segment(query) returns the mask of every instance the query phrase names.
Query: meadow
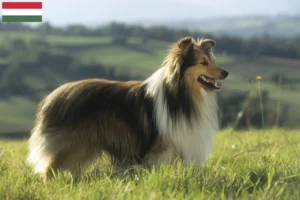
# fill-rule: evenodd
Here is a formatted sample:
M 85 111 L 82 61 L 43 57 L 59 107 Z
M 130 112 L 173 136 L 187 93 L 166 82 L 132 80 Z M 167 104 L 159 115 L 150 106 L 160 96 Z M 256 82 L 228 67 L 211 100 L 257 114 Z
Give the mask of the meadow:
M 124 171 L 117 171 L 110 166 L 106 159 L 98 159 L 87 171 L 77 183 L 64 174 L 60 174 L 53 180 L 44 185 L 39 176 L 35 175 L 26 163 L 27 149 L 27 139 L 12 140 L 0 139 L 0 199 L 166 199 L 260 199 L 265 200 L 272 199 L 299 199 L 300 193 L 300 168 L 299 164 L 300 142 L 299 130 L 270 129 L 266 130 L 234 131 L 229 128 L 216 133 L 214 149 L 208 162 L 202 167 L 184 166 L 179 162 L 164 165 L 158 168 L 149 169 L 134 167 Z M 51 35 L 45 35 L 29 32 L 8 32 L 0 32 L 0 43 L 5 46 L 6 42 L 13 39 L 21 39 L 28 42 L 39 39 L 47 42 L 58 51 L 63 50 L 73 57 L 78 63 L 98 63 L 114 67 L 119 74 L 128 74 L 145 78 L 157 69 L 160 65 L 171 44 L 168 42 L 149 39 L 145 42 L 138 38 L 132 37 L 128 39 L 126 45 L 113 43 L 111 37 L 101 36 L 94 37 Z M 236 91 L 243 92 L 251 91 L 254 95 L 258 95 L 256 76 L 262 76 L 261 85 L 262 90 L 268 90 L 271 97 L 288 103 L 294 106 L 295 119 L 299 119 L 300 95 L 296 94 L 300 88 L 298 84 L 288 85 L 282 88 L 272 82 L 269 78 L 275 73 L 281 73 L 292 79 L 300 79 L 300 60 L 275 57 L 238 55 L 219 51 L 216 45 L 216 62 L 222 67 L 229 70 L 230 76 L 223 83 L 223 91 L 232 94 Z M 11 96 L 6 99 L 0 99 L 0 138 L 2 133 L 9 134 L 16 132 L 28 132 L 32 127 L 36 110 L 37 101 L 21 96 Z M 43 72 L 42 76 L 38 76 L 22 71 L 22 78 L 25 84 L 36 90 L 43 87 L 50 82 L 58 86 L 67 80 L 68 71 L 61 70 L 61 75 L 51 68 Z M 9 64 L 7 59 L 0 57 L 0 67 Z M 40 93 L 39 98 L 43 97 L 47 93 Z
M 128 38 L 126 45 L 118 44 L 112 42 L 112 37 L 102 36 L 95 36 L 91 37 L 81 36 L 73 36 L 46 34 L 45 35 L 31 32 L 25 32 L 7 31 L 0 33 L 0 42 L 3 46 L 9 41 L 13 39 L 21 39 L 28 42 L 38 39 L 48 42 L 51 46 L 57 50 L 62 50 L 73 57 L 79 63 L 100 63 L 106 66 L 115 68 L 117 74 L 126 74 L 145 78 L 159 68 L 165 55 L 170 47 L 171 43 L 169 42 L 149 39 L 145 42 L 138 38 L 132 37 Z M 215 54 L 217 64 L 228 70 L 231 74 L 223 83 L 223 92 L 230 92 L 234 91 L 241 92 L 250 92 L 257 96 L 257 84 L 255 78 L 257 75 L 262 76 L 262 90 L 268 90 L 271 98 L 279 99 L 282 103 L 286 103 L 296 106 L 292 111 L 296 112 L 300 106 L 300 97 L 297 93 L 300 87 L 299 84 L 288 85 L 282 89 L 277 85 L 270 81 L 270 77 L 275 73 L 281 73 L 290 78 L 300 79 L 300 60 L 274 57 L 259 56 L 249 57 L 245 55 L 231 54 L 218 51 L 218 41 L 216 41 Z M 13 95 L 9 100 L 5 99 L 0 99 L 0 108 L 1 112 L 0 119 L 1 133 L 5 132 L 28 131 L 32 126 L 34 116 L 37 102 L 22 96 L 15 97 Z M 40 88 L 49 83 L 55 84 L 57 86 L 67 81 L 67 72 L 60 74 L 50 69 L 43 72 L 43 77 L 26 73 L 21 74 L 25 84 L 30 86 L 34 90 Z M 0 64 L 9 64 L 7 59 L 0 57 Z M 39 95 L 41 99 L 47 93 L 43 93 Z M 298 112 L 291 114 L 296 116 Z M 46 80 L 45 76 L 49 76 Z
M 253 199 L 258 200 L 291 199 L 299 199 L 300 193 L 300 168 L 299 164 L 300 142 L 299 131 L 276 129 L 268 130 L 235 132 L 229 129 L 216 133 L 213 153 L 207 163 L 201 168 L 196 168 L 190 165 L 184 166 L 179 162 L 167 164 L 157 168 L 147 169 L 139 167 L 134 167 L 124 171 L 117 171 L 112 168 L 105 158 L 99 158 L 83 175 L 76 183 L 63 173 L 58 174 L 53 180 L 44 184 L 38 175 L 33 174 L 30 167 L 26 165 L 27 145 L 27 140 L 18 141 L 6 140 L 0 141 L 0 198 L 9 200 L 18 199 L 112 199 L 208 199 Z

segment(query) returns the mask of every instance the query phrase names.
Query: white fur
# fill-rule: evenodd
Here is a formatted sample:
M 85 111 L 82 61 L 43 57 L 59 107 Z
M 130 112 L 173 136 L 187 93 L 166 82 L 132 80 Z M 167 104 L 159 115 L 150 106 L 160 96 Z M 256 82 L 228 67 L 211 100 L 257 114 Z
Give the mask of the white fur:
M 47 154 L 47 152 L 45 148 L 47 142 L 45 137 L 41 137 L 40 135 L 40 131 L 41 130 L 37 129 L 32 133 L 32 135 L 29 140 L 29 151 L 30 153 L 27 160 L 28 164 L 29 164 L 32 166 L 34 166 L 34 172 L 37 173 L 41 173 L 45 172 L 46 169 L 49 164 L 50 160 L 50 158 Z
M 34 130 L 29 140 L 29 154 L 27 159 L 27 163 L 32 166 L 34 167 L 34 172 L 37 173 L 44 173 L 48 166 L 51 161 L 51 156 L 57 154 L 63 147 L 62 145 L 58 147 L 58 145 L 62 139 L 60 135 L 58 134 L 54 137 L 48 137 L 44 134 L 42 134 L 42 130 L 41 126 L 37 126 Z
M 198 115 L 192 117 L 191 124 L 183 115 L 179 117 L 176 123 L 171 119 L 166 102 L 163 90 L 163 77 L 165 72 L 166 74 L 165 68 L 161 68 L 145 81 L 148 83 L 148 94 L 154 97 L 155 103 L 155 113 L 159 134 L 168 140 L 170 140 L 174 149 L 175 155 L 167 155 L 174 156 L 180 155 L 184 161 L 192 162 L 197 165 L 202 165 L 208 158 L 213 146 L 213 134 L 218 128 L 218 122 L 217 109 L 216 96 L 215 92 L 208 92 L 202 88 L 201 92 L 201 100 L 198 106 Z M 172 159 L 163 155 L 164 159 L 167 160 Z

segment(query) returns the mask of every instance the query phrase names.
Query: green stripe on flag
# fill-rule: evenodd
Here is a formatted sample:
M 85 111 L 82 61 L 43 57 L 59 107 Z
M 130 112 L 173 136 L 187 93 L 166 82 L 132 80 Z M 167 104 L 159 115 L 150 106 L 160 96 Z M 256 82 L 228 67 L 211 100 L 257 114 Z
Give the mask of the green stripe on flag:
M 42 16 L 2 16 L 2 22 L 42 22 Z

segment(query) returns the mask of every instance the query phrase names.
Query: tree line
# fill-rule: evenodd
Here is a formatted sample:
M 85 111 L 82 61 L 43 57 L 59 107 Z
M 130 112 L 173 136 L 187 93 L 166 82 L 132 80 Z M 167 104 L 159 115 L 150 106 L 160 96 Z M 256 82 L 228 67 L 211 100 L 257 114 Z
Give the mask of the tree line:
M 13 39 L 13 40 L 2 42 L 0 50 L 0 99 L 4 99 L 8 100 L 12 97 L 16 96 L 20 96 L 28 98 L 37 102 L 41 99 L 41 95 L 49 92 L 64 82 L 69 81 L 87 78 L 104 78 L 118 80 L 129 80 L 131 79 L 140 80 L 145 77 L 138 77 L 127 74 L 122 74 L 116 73 L 116 67 L 93 62 L 83 63 L 77 60 L 63 49 L 50 45 L 47 41 L 38 39 L 27 41 L 20 39 Z M 113 37 L 113 42 L 122 43 L 126 43 L 128 38 L 133 37 L 143 38 L 144 43 L 151 39 L 172 42 L 182 36 L 191 35 L 195 37 L 200 36 L 214 38 L 217 42 L 218 50 L 222 49 L 235 54 L 241 54 L 247 52 L 249 56 L 256 54 L 263 55 L 268 53 L 274 56 L 289 57 L 299 58 L 299 47 L 295 47 L 296 44 L 300 44 L 300 39 L 295 37 L 292 45 L 287 45 L 287 40 L 283 38 L 279 39 L 269 37 L 244 39 L 233 37 L 223 36 L 217 39 L 212 35 L 196 32 L 190 32 L 186 30 L 172 30 L 165 27 L 152 27 L 146 28 L 139 26 L 134 26 L 117 23 L 112 23 L 102 27 L 96 28 L 87 28 L 81 25 L 75 25 L 64 28 L 57 28 L 45 23 L 37 27 L 31 27 L 20 24 L 6 24 L 0 24 L 0 31 L 32 31 L 47 34 L 83 36 L 108 36 Z M 246 93 L 231 91 L 228 95 L 220 93 L 220 102 L 221 127 L 233 126 L 238 129 L 267 126 L 278 126 L 293 127 L 299 125 L 297 117 L 289 118 L 289 111 L 293 108 L 289 105 L 282 103 L 281 108 L 281 112 L 277 113 L 278 102 L 270 98 L 267 91 L 263 91 L 263 104 L 268 106 L 264 108 L 265 118 L 262 125 L 261 112 L 259 105 L 260 101 L 258 97 L 252 96 Z M 280 81 L 287 84 L 292 81 L 298 80 L 290 80 L 275 73 L 271 80 L 275 83 Z M 41 82 L 30 82 L 34 79 L 38 79 Z
M 267 35 L 260 37 L 243 38 L 236 36 L 214 36 L 213 34 L 200 31 L 191 31 L 184 29 L 172 29 L 165 26 L 155 26 L 145 27 L 138 25 L 129 25 L 118 22 L 114 22 L 93 28 L 81 24 L 70 25 L 62 28 L 53 26 L 49 23 L 45 22 L 36 27 L 32 27 L 16 23 L 10 23 L 0 24 L 0 31 L 13 31 L 11 30 L 34 31 L 43 34 L 68 35 L 79 36 L 87 36 L 91 37 L 100 36 L 106 36 L 113 37 L 114 41 L 125 43 L 131 37 L 141 38 L 145 43 L 149 40 L 158 40 L 172 42 L 176 41 L 179 38 L 184 36 L 203 37 L 207 37 L 212 38 L 217 41 L 217 51 L 223 52 L 225 51 L 234 54 L 241 54 L 249 56 L 255 56 L 259 55 L 272 56 L 287 58 L 300 58 L 300 35 L 290 38 L 271 37 Z
M 88 78 L 103 78 L 126 81 L 131 79 L 142 80 L 144 77 L 138 77 L 127 74 L 118 74 L 115 66 L 110 66 L 99 63 L 81 63 L 72 56 L 52 46 L 48 43 L 43 41 L 36 41 L 26 42 L 21 39 L 15 39 L 2 46 L 0 53 L 0 60 L 4 58 L 8 61 L 0 64 L 0 99 L 9 101 L 13 97 L 17 96 L 31 99 L 37 103 L 41 98 L 41 94 L 45 94 L 50 92 L 64 82 Z M 270 98 L 267 91 L 263 91 L 263 104 L 269 106 L 264 109 L 265 117 L 265 124 L 262 124 L 261 115 L 261 111 L 258 106 L 260 102 L 257 96 L 251 96 L 247 93 L 230 91 L 230 93 L 220 93 L 219 99 L 221 123 L 222 128 L 233 126 L 237 129 L 252 128 L 260 128 L 263 126 L 271 126 L 276 125 L 280 127 L 285 126 L 293 127 L 298 124 L 297 119 L 292 119 L 288 117 L 288 113 L 291 106 L 283 104 L 280 115 L 276 112 L 277 102 Z M 30 82 L 37 79 L 40 82 Z M 238 113 L 242 113 L 241 117 Z

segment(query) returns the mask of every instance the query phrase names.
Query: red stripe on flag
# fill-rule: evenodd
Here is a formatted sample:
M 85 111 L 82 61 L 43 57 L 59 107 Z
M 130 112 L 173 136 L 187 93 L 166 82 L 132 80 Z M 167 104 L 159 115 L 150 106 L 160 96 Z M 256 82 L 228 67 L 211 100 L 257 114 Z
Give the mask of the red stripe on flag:
M 42 9 L 42 2 L 2 2 L 2 9 Z

